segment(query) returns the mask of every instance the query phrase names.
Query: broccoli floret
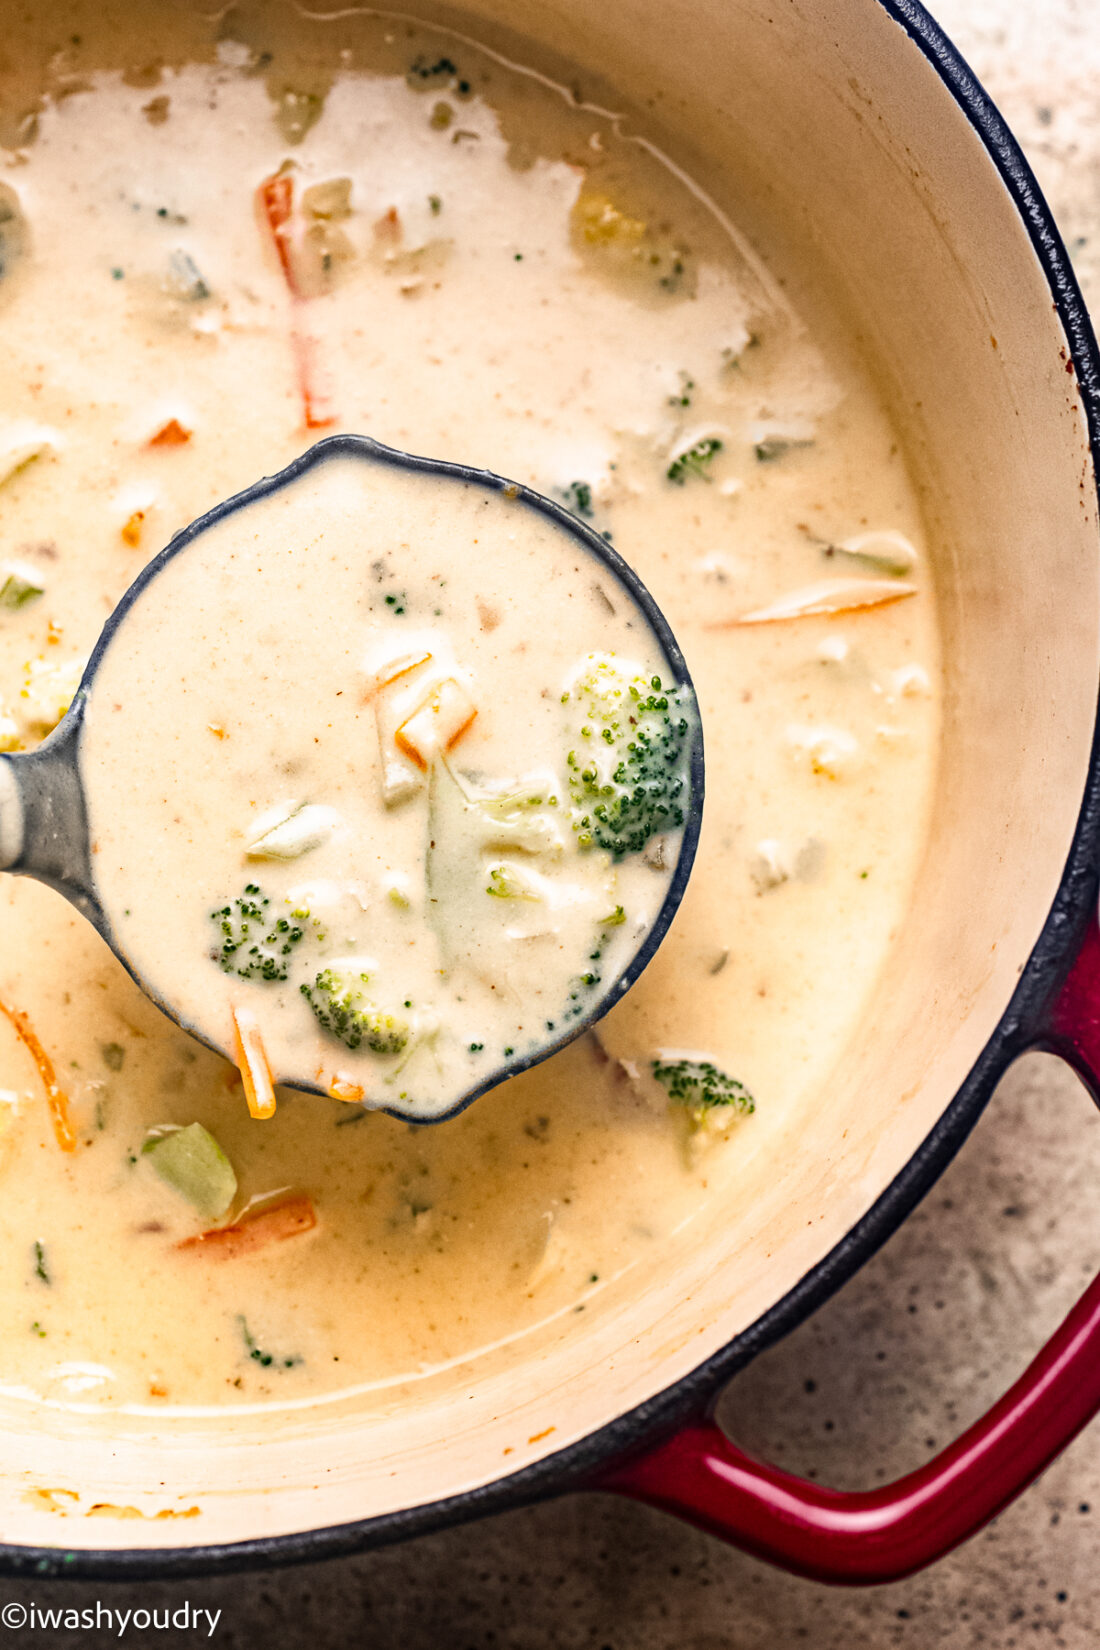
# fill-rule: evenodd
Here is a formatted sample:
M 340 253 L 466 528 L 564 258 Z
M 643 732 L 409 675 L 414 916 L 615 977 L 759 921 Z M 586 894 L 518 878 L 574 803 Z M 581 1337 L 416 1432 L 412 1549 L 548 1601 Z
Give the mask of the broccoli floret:
M 242 978 L 282 983 L 288 979 L 288 959 L 305 934 L 293 915 L 274 919 L 270 915 L 270 901 L 257 884 L 248 884 L 239 898 L 209 914 L 220 931 L 220 946 L 212 953 L 222 970 Z
M 405 1049 L 410 1036 L 410 1024 L 404 1017 L 378 1008 L 367 999 L 364 990 L 371 978 L 367 973 L 330 968 L 319 971 L 312 985 L 304 982 L 300 987 L 320 1025 L 354 1051 L 363 1044 L 378 1055 L 397 1055 Z
M 715 437 L 705 437 L 695 443 L 671 462 L 666 471 L 667 479 L 678 485 L 684 485 L 690 475 L 706 481 L 711 481 L 708 467 L 716 454 L 722 450 L 723 444 L 721 440 Z
M 686 1058 L 667 1060 L 655 1059 L 652 1063 L 653 1077 L 665 1088 L 672 1103 L 685 1109 L 693 1126 L 726 1128 L 735 1117 L 751 1115 L 755 1109 L 753 1097 L 740 1081 L 727 1075 L 710 1061 Z
M 592 655 L 570 690 L 562 696 L 576 744 L 567 754 L 573 825 L 581 847 L 605 849 L 617 859 L 643 850 L 652 836 L 684 826 L 689 788 L 687 765 L 690 727 L 683 693 L 678 688 L 666 689 L 658 675 L 647 680 L 622 668 L 610 655 Z

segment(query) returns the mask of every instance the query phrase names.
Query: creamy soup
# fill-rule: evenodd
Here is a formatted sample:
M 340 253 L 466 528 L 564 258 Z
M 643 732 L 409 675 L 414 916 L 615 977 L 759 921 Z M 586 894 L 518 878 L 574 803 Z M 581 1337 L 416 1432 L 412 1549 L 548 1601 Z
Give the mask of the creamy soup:
M 689 689 L 678 690 L 655 632 L 623 583 L 571 530 L 517 494 L 342 452 L 214 522 L 171 558 L 130 607 L 96 668 L 80 745 L 98 890 L 123 956 L 187 1024 L 228 1053 L 245 1025 L 262 1048 L 258 1094 L 249 1062 L 241 1063 L 254 1116 L 270 1115 L 269 1074 L 346 1100 L 426 1118 L 446 1112 L 511 1064 L 531 1061 L 619 996 L 618 981 L 652 929 L 668 894 L 691 804 L 689 766 L 697 715 Z
M 671 931 L 641 980 L 594 1032 L 437 1127 L 418 1127 L 322 1096 L 281 1090 L 273 1118 L 251 1119 L 237 1069 L 163 1018 L 81 917 L 45 887 L 0 878 L 0 1076 L 2 1385 L 59 1403 L 148 1407 L 299 1403 L 390 1384 L 452 1368 L 468 1383 L 483 1356 L 519 1356 L 543 1324 L 580 1335 L 614 1298 L 611 1286 L 683 1240 L 705 1207 L 744 1207 L 797 1142 L 809 1109 L 830 1105 L 829 1073 L 858 1024 L 911 893 L 933 795 L 939 690 L 935 615 L 916 504 L 894 432 L 859 357 L 815 286 L 812 261 L 773 272 L 715 204 L 630 125 L 457 37 L 366 15 L 307 23 L 278 7 L 220 14 L 70 4 L 6 18 L 0 90 L 0 742 L 29 750 L 59 721 L 105 619 L 142 566 L 186 523 L 335 430 L 363 432 L 399 448 L 490 468 L 556 498 L 611 540 L 652 591 L 683 648 L 699 695 L 707 753 L 707 810 L 692 882 Z M 94 810 L 102 878 L 160 894 L 172 923 L 180 853 L 104 802 Z M 246 850 L 305 806 L 346 805 L 267 777 L 246 817 L 230 808 L 215 901 L 228 903 Z M 207 723 L 138 726 L 120 762 L 128 786 L 163 766 L 157 741 L 199 740 L 215 792 L 238 746 L 206 683 Z M 187 956 L 208 912 L 204 902 L 180 924 Z M 395 565 L 382 598 L 413 594 Z

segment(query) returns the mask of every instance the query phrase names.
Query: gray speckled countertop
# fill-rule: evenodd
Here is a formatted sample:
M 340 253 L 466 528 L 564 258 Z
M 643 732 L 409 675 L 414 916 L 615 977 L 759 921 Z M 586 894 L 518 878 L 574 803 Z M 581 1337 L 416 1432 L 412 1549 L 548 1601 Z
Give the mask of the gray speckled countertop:
M 164 1643 L 326 1650 L 780 1650 L 806 1643 L 813 1650 L 955 1650 L 1046 1645 L 1092 1650 L 1100 1643 L 1100 1425 L 1091 1427 L 1041 1481 L 987 1531 L 925 1575 L 883 1588 L 845 1594 L 782 1575 L 660 1514 L 602 1497 L 571 1497 L 339 1563 L 269 1575 L 135 1587 L 0 1583 L 0 1598 L 47 1604 L 177 1607 L 185 1599 L 223 1612 L 215 1634 L 107 1632 L 9 1635 L 44 1646 Z M 924 1460 L 1001 1393 L 1100 1265 L 1100 1118 L 1073 1078 L 1054 1062 L 1032 1056 L 1012 1072 L 955 1165 L 882 1252 L 805 1326 L 743 1373 L 726 1392 L 723 1413 L 739 1441 L 777 1461 L 842 1486 L 870 1485 Z M 1028 153 L 1072 252 L 1094 313 L 1100 314 L 1100 12 L 1094 0 L 938 0 L 932 8 L 994 97 Z

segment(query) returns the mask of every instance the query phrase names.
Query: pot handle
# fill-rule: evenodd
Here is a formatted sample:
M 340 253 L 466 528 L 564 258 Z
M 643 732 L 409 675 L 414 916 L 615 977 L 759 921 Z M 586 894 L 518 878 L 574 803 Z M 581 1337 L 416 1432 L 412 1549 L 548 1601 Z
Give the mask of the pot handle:
M 1088 1289 L 1025 1372 L 989 1412 L 927 1464 L 887 1485 L 856 1493 L 829 1489 L 753 1459 L 728 1440 L 712 1420 L 691 1423 L 647 1452 L 615 1463 L 593 1487 L 623 1494 L 677 1514 L 766 1561 L 818 1581 L 852 1584 L 881 1583 L 902 1578 L 932 1563 L 982 1528 L 1044 1470 L 1100 1410 L 1100 1277 Z M 1055 1052 L 1074 1066 L 1096 1099 L 1100 1099 L 1100 930 L 1093 916 L 1072 969 L 1029 1046 Z

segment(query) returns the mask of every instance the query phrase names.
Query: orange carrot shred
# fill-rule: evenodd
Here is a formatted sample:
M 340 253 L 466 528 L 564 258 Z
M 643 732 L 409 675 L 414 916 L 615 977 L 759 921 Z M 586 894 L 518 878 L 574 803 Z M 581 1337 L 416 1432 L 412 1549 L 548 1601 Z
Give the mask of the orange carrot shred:
M 121 536 L 124 542 L 131 548 L 136 548 L 140 542 L 145 514 L 144 510 L 136 510 L 130 516 L 121 529 Z
M 250 1115 L 257 1120 L 269 1119 L 276 1113 L 276 1099 L 272 1076 L 257 1019 L 251 1010 L 235 1007 L 232 1011 L 238 1063 Z
M 4 1014 L 36 1064 L 47 1097 L 53 1129 L 60 1149 L 66 1152 L 74 1151 L 77 1143 L 71 1120 L 68 1096 L 58 1083 L 54 1066 L 24 1012 L 10 1007 L 0 1000 L 0 1013 Z
M 147 444 L 150 447 L 180 446 L 190 441 L 192 432 L 184 427 L 174 416 L 164 424 L 150 439 Z
M 293 259 L 290 229 L 294 200 L 292 178 L 285 174 L 275 174 L 262 181 L 257 192 L 257 199 L 268 228 L 284 281 L 295 309 L 300 309 L 306 298 L 299 282 Z M 309 429 L 326 428 L 336 421 L 327 404 L 328 398 L 319 381 L 315 340 L 292 320 L 291 337 L 299 392 L 303 408 L 305 427 Z
M 293 208 L 293 180 L 288 175 L 272 175 L 259 186 L 258 199 L 267 223 L 285 282 L 291 295 L 296 298 L 301 296 L 292 261 L 288 227 Z
M 366 1096 L 364 1088 L 342 1073 L 336 1072 L 328 1082 L 327 1091 L 331 1098 L 350 1104 L 361 1104 Z
M 312 1230 L 318 1224 L 316 1210 L 310 1197 L 303 1193 L 244 1216 L 230 1225 L 213 1228 L 182 1241 L 175 1246 L 180 1250 L 193 1252 L 201 1250 L 218 1259 L 234 1259 L 253 1252 L 273 1242 L 280 1242 Z

